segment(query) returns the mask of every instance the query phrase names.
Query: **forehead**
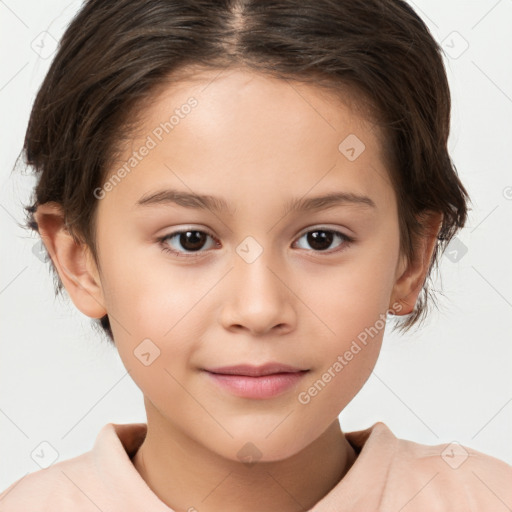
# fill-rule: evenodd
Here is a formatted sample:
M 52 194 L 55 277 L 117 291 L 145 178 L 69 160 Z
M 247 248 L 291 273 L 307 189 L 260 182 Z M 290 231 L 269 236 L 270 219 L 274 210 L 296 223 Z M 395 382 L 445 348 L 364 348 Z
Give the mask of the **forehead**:
M 354 109 L 353 96 L 344 101 L 337 95 L 314 85 L 276 78 L 245 70 L 200 71 L 183 79 L 162 85 L 140 112 L 136 129 L 110 171 L 113 176 L 122 165 L 129 169 L 129 175 L 112 193 L 128 197 L 132 204 L 145 193 L 155 190 L 156 184 L 171 183 L 181 185 L 183 189 L 206 188 L 213 195 L 239 191 L 241 196 L 251 191 L 253 201 L 257 192 L 272 192 L 272 198 L 280 191 L 294 197 L 306 194 L 308 189 L 318 191 L 341 185 L 353 192 L 377 197 L 376 202 L 386 203 L 393 196 L 382 150 L 382 133 L 378 127 Z M 133 154 L 146 147 L 144 156 L 133 162 Z

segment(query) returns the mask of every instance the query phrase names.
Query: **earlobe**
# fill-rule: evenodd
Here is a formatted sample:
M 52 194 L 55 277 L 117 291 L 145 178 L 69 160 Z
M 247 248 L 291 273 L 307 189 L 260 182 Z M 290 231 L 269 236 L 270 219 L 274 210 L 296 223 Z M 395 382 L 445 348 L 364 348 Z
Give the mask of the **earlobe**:
M 411 313 L 414 309 L 416 302 L 425 282 L 436 244 L 443 217 L 442 213 L 436 212 L 424 212 L 421 217 L 421 221 L 426 225 L 426 233 L 422 240 L 420 240 L 414 261 L 407 264 L 405 256 L 401 255 L 397 268 L 397 272 L 395 284 L 392 292 L 390 304 L 390 309 L 397 310 L 397 315 L 405 315 Z M 398 308 L 395 306 L 399 304 Z
M 61 205 L 54 202 L 49 202 L 38 206 L 34 215 L 42 240 L 48 252 L 64 286 L 76 307 L 84 314 L 92 318 L 100 318 L 107 313 L 104 303 L 103 293 L 97 269 L 91 257 L 89 248 L 84 244 L 77 242 L 69 232 L 66 227 Z

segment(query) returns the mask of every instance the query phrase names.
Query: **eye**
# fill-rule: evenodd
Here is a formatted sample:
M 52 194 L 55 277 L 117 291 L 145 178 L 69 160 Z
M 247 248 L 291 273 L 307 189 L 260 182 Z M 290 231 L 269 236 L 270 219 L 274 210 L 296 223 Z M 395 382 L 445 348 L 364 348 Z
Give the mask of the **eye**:
M 311 230 L 303 234 L 298 240 L 304 239 L 312 248 L 316 252 L 322 252 L 328 250 L 336 239 L 342 241 L 336 246 L 342 249 L 336 249 L 329 252 L 339 252 L 346 249 L 354 240 L 354 239 L 338 231 L 327 229 L 319 228 L 314 230 Z
M 205 246 L 205 242 L 209 238 L 213 240 L 213 237 L 207 233 L 203 231 L 192 229 L 185 229 L 187 230 L 176 231 L 158 239 L 159 242 L 163 251 L 171 253 L 180 257 L 185 257 L 189 254 L 199 252 Z M 176 246 L 180 246 L 186 251 L 179 250 Z M 212 245 L 215 246 L 215 241 Z
M 159 238 L 158 241 L 163 251 L 167 252 L 179 257 L 193 257 L 194 253 L 205 252 L 200 250 L 206 248 L 206 249 L 218 246 L 216 239 L 208 233 L 200 230 L 192 229 L 187 229 L 176 231 Z M 298 240 L 304 239 L 315 252 L 324 252 L 328 251 L 336 240 L 340 242 L 336 246 L 342 248 L 329 251 L 329 253 L 343 251 L 355 240 L 347 235 L 335 230 L 319 228 L 304 233 Z M 208 247 L 208 238 L 212 241 Z

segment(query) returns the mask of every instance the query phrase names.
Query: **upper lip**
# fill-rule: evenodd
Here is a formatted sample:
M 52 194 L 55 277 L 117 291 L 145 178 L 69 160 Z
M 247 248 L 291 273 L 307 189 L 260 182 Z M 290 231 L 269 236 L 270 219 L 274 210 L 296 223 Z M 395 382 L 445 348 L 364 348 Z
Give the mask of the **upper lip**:
M 213 368 L 208 368 L 205 370 L 212 373 L 251 376 L 255 377 L 280 373 L 294 373 L 304 371 L 308 371 L 303 369 L 283 364 L 271 362 L 258 366 L 244 364 L 233 366 L 228 366 Z

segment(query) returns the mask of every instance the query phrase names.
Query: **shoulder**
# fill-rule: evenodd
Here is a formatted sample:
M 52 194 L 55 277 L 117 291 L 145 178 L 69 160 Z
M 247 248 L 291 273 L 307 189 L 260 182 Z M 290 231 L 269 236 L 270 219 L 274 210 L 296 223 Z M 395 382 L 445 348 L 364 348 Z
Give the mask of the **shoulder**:
M 129 509 L 130 500 L 129 489 L 138 495 L 148 491 L 131 462 L 130 458 L 141 443 L 146 433 L 146 424 L 118 424 L 108 423 L 102 427 L 91 450 L 76 457 L 55 463 L 47 468 L 30 473 L 14 482 L 0 494 L 0 511 L 5 512 L 52 512 L 73 510 L 73 512 L 93 512 L 112 510 L 112 504 L 121 505 L 121 509 Z
M 385 424 L 377 423 L 371 428 L 369 438 L 374 432 L 376 437 L 392 446 L 388 454 L 390 463 L 386 467 L 386 483 L 384 496 L 388 496 L 390 502 L 401 506 L 402 512 L 429 510 L 447 511 L 508 510 L 512 509 L 512 466 L 496 458 L 455 442 L 432 445 L 427 445 L 396 438 Z M 396 504 L 395 496 L 400 496 L 401 501 Z
M 49 467 L 28 474 L 14 482 L 0 494 L 0 510 L 7 512 L 20 512 L 30 510 L 40 512 L 54 510 L 65 510 L 65 507 L 78 507 L 79 512 L 93 510 L 97 512 L 97 508 L 88 500 L 83 488 L 88 486 L 87 475 L 94 474 L 91 453 L 87 452 L 77 457 L 56 463 Z

